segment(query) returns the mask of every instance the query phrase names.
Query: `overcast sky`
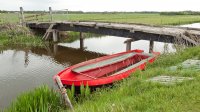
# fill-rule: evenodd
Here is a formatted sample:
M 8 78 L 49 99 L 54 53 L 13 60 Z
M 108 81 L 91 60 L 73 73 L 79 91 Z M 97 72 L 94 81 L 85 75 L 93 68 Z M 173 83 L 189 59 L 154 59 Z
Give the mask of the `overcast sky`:
M 200 11 L 200 1 L 198 0 L 0 0 L 0 10 L 19 10 L 20 5 L 21 6 L 26 10 L 48 10 L 48 7 L 51 6 L 53 10 L 60 10 L 65 9 L 77 11 L 101 11 L 99 12 L 106 11 L 180 11 L 189 10 L 196 11 Z

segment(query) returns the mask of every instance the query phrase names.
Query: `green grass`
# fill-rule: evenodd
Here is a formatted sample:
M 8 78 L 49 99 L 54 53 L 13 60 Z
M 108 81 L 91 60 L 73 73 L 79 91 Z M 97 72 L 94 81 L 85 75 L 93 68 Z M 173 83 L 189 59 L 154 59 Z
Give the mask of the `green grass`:
M 114 84 L 112 88 L 106 87 L 99 89 L 92 93 L 82 87 L 81 86 L 82 92 L 77 98 L 73 98 L 74 94 L 74 87 L 71 88 L 71 92 L 69 89 L 67 90 L 74 107 L 75 112 L 130 112 L 134 111 L 139 112 L 155 112 L 159 111 L 166 112 L 198 112 L 200 109 L 200 97 L 199 93 L 200 89 L 200 72 L 192 69 L 184 69 L 186 70 L 179 69 L 172 71 L 169 70 L 168 67 L 179 64 L 187 59 L 196 58 L 200 59 L 200 47 L 193 47 L 171 54 L 162 54 L 153 64 L 149 64 L 145 71 L 137 71 L 128 78 Z M 25 111 L 40 111 L 44 112 L 51 111 L 66 111 L 58 100 L 58 96 L 59 92 L 56 93 L 45 86 L 40 88 L 24 94 L 20 95 L 17 99 L 11 106 L 8 111 L 12 110 Z M 146 81 L 148 79 L 160 75 L 192 77 L 195 79 L 193 80 L 186 81 L 172 85 L 165 85 L 153 82 Z
M 182 70 L 170 71 L 166 68 L 170 66 L 175 65 L 182 62 L 187 59 L 196 57 L 200 60 L 200 47 L 194 47 L 192 48 L 188 48 L 183 51 L 178 52 L 173 54 L 165 54 L 160 56 L 153 65 L 148 65 L 145 71 L 138 71 L 135 73 L 133 73 L 131 77 L 120 82 L 115 84 L 113 88 L 104 88 L 95 92 L 89 96 L 82 98 L 81 97 L 81 101 L 72 101 L 76 112 L 82 112 L 87 111 L 92 112 L 98 112 L 111 111 L 115 112 L 128 111 L 146 111 L 150 112 L 161 111 L 169 112 L 174 111 L 181 112 L 186 111 L 195 112 L 200 110 L 200 97 L 199 93 L 200 89 L 200 73 L 196 71 L 190 70 Z M 155 14 L 140 14 L 136 13 L 132 14 L 123 14 L 120 13 L 116 14 L 71 14 L 67 15 L 61 14 L 54 14 L 54 20 L 71 20 L 76 21 L 80 20 L 97 21 L 121 22 L 136 23 L 159 25 L 172 25 L 187 24 L 195 22 L 200 22 L 200 16 L 194 15 L 176 15 L 170 16 Z M 31 91 L 33 92 L 26 93 L 18 97 L 16 101 L 11 106 L 8 110 L 29 111 L 50 111 L 56 111 L 63 110 L 60 103 L 57 102 L 57 97 L 56 93 L 52 92 L 44 92 L 50 90 L 43 86 L 42 88 Z M 26 32 L 26 30 L 19 30 L 18 31 L 19 27 L 4 31 L 0 31 L 0 45 L 22 44 L 27 45 L 34 46 L 38 46 L 42 45 L 42 40 Z M 162 74 L 166 75 L 177 76 L 188 76 L 196 78 L 190 81 L 186 81 L 175 85 L 168 85 L 168 86 L 155 83 L 150 83 L 145 80 L 154 76 L 162 75 Z M 17 16 L 11 14 L 7 15 L 0 14 L 0 23 L 15 23 L 18 21 Z M 77 34 L 73 33 L 72 36 Z
M 67 33 L 67 37 L 61 40 L 61 42 L 66 42 L 71 43 L 77 40 L 79 40 L 80 36 L 80 32 L 76 32 L 68 31 Z M 99 38 L 103 35 L 91 33 L 83 33 L 82 37 L 83 35 L 83 38 L 95 38 L 99 37 Z
M 17 98 L 7 110 L 4 111 L 13 112 L 58 112 L 61 107 L 59 106 L 61 105 L 60 100 L 60 96 L 57 92 L 52 89 L 48 89 L 50 88 L 46 86 L 42 86 L 40 87 L 28 92 L 26 92 L 17 97 Z
M 41 37 L 31 36 L 26 36 L 22 35 L 12 38 L 11 38 L 6 34 L 7 35 L 2 35 L 0 32 L 0 45 L 7 46 L 12 45 L 16 45 L 31 46 L 38 46 L 43 47 L 43 41 L 39 38 Z
M 78 102 L 75 106 L 75 112 L 107 112 L 111 111 L 116 112 L 130 112 L 135 111 L 142 112 L 140 111 L 155 112 L 159 111 L 166 112 L 196 112 L 200 110 L 200 97 L 199 93 L 200 89 L 200 75 L 199 71 L 188 70 L 184 70 L 170 71 L 166 68 L 170 66 L 175 65 L 187 59 L 195 57 L 200 57 L 200 47 L 196 47 L 192 48 L 189 48 L 185 50 L 175 54 L 164 55 L 159 58 L 153 65 L 148 65 L 148 68 L 144 71 L 138 71 L 133 73 L 131 77 L 119 83 L 116 83 L 113 88 L 105 88 L 98 91 L 93 94 L 88 98 L 85 99 L 84 102 Z M 178 83 L 174 85 L 164 85 L 156 83 L 148 82 L 146 80 L 154 76 L 158 76 L 159 75 L 181 76 L 190 77 L 194 77 L 195 79 L 190 81 L 186 81 L 182 83 Z
M 147 73 L 148 72 L 143 73 L 137 72 L 134 74 L 138 76 L 129 78 L 129 79 L 124 81 L 119 85 L 112 89 L 108 90 L 104 90 L 91 96 L 89 100 L 84 101 L 84 103 L 79 104 L 75 106 L 75 111 L 78 112 L 107 112 L 111 111 L 116 112 L 122 112 L 120 111 L 127 112 L 137 111 L 139 112 L 143 111 L 152 112 L 156 112 L 160 111 L 165 112 L 181 112 L 185 111 L 186 112 L 191 111 L 195 112 L 199 110 L 200 108 L 200 103 L 198 99 L 200 99 L 199 94 L 200 89 L 199 84 L 200 78 L 198 77 L 193 81 L 189 81 L 173 86 L 166 86 L 159 84 L 147 82 L 145 81 L 146 77 L 140 75 L 146 75 Z M 156 71 L 157 72 L 163 73 L 159 71 L 161 70 L 152 70 L 154 71 L 149 70 L 149 75 L 154 75 Z
M 134 23 L 146 24 L 159 25 L 175 25 L 184 24 L 188 24 L 196 22 L 200 22 L 200 16 L 196 15 L 182 15 L 168 16 L 157 14 L 140 14 L 136 13 L 130 14 L 124 14 L 118 13 L 120 14 L 72 14 L 66 15 L 58 14 L 53 16 L 54 18 L 54 20 L 64 20 L 79 21 L 77 20 L 84 21 L 94 21 L 117 22 Z
M 2 24 L 4 25 L 0 25 L 0 45 L 3 46 L 16 45 L 33 46 L 41 46 L 41 48 L 44 44 L 44 43 L 41 38 L 41 37 L 33 35 L 31 31 L 27 28 L 15 25 L 16 24 Z
M 143 13 L 116 13 L 102 14 L 98 13 L 94 14 L 56 14 L 54 12 L 53 16 L 53 20 L 58 21 L 68 21 L 66 20 L 75 21 L 95 21 L 116 22 L 135 23 L 145 24 L 160 25 L 173 25 L 188 24 L 193 23 L 200 22 L 200 16 L 198 15 L 161 15 L 158 13 L 147 14 Z M 18 15 L 19 14 L 14 14 L 10 13 L 12 14 L 0 14 L 1 21 L 0 23 L 7 22 L 9 22 L 14 23 L 19 22 Z M 43 20 L 47 21 L 49 20 L 49 16 L 47 15 L 42 19 L 39 20 Z M 24 14 L 27 15 L 32 15 L 30 14 Z
M 18 14 L 14 13 L 0 13 L 0 24 L 7 23 L 15 23 L 19 22 L 19 19 Z

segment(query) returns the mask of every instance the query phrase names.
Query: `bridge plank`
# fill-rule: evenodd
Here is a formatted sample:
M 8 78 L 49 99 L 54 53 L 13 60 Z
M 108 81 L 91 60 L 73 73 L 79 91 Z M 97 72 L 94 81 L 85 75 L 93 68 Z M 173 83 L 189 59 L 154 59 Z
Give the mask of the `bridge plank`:
M 51 24 L 44 35 L 42 39 L 48 40 L 46 39 L 48 39 L 50 34 L 52 31 L 52 29 L 55 24 Z
M 119 23 L 99 22 L 78 22 L 63 21 L 65 22 L 60 21 L 62 22 L 54 22 L 55 25 L 57 25 L 56 29 L 63 31 L 73 31 L 86 32 L 97 33 L 107 35 L 119 36 L 130 37 L 135 37 L 139 39 L 148 40 L 158 41 L 163 42 L 165 41 L 170 42 L 175 42 L 176 38 L 180 39 L 180 38 L 186 42 L 192 43 L 194 45 L 199 45 L 200 39 L 200 29 L 182 28 L 178 27 L 166 26 L 160 26 L 144 25 L 123 23 Z M 31 28 L 39 28 L 48 29 L 52 22 L 40 23 L 37 24 L 33 22 L 29 22 L 28 24 L 27 22 L 27 26 Z M 197 38 L 196 40 L 195 40 L 189 36 L 191 35 Z M 48 36 L 48 34 L 45 35 Z M 181 34 L 181 38 L 180 36 Z

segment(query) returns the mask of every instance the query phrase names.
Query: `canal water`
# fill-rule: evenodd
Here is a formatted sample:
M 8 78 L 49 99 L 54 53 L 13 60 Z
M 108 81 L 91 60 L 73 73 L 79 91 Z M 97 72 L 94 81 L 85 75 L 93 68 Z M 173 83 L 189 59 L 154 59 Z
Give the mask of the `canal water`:
M 126 51 L 126 44 L 123 42 L 127 40 L 127 38 L 111 36 L 104 36 L 102 37 L 92 38 L 88 38 L 84 40 L 84 47 L 89 51 L 98 52 L 106 54 L 111 54 L 115 53 L 122 52 Z M 162 53 L 167 52 L 173 52 L 177 51 L 173 48 L 173 44 L 158 42 L 154 42 L 154 51 L 157 51 Z M 131 47 L 131 49 L 141 49 L 148 53 L 149 51 L 149 41 L 144 40 L 140 40 L 138 41 L 132 42 Z M 58 45 L 63 46 L 75 48 L 79 48 L 80 46 L 80 42 L 81 41 L 77 40 L 71 43 L 61 43 Z
M 15 99 L 17 96 L 26 91 L 32 90 L 34 88 L 44 84 L 48 85 L 51 87 L 55 87 L 52 77 L 60 71 L 67 67 L 78 63 L 84 61 L 102 56 L 107 54 L 111 54 L 125 51 L 126 47 L 124 43 L 126 38 L 110 36 L 102 36 L 104 37 L 88 38 L 84 40 L 84 47 L 86 48 L 84 51 L 79 49 L 79 40 L 69 43 L 60 43 L 57 45 L 48 45 L 44 48 L 32 47 L 14 46 L 6 47 L 0 46 L 0 110 L 10 105 L 11 101 Z M 162 53 L 171 52 L 177 51 L 173 48 L 173 44 L 167 44 L 159 42 L 154 42 L 154 50 Z M 141 49 L 148 53 L 149 49 L 149 41 L 141 40 L 139 41 L 132 42 L 132 49 Z
M 76 64 L 83 61 L 95 58 L 101 56 L 103 56 L 103 54 L 85 51 L 79 50 L 80 49 L 75 49 L 54 45 L 56 46 L 49 46 L 46 48 L 39 48 L 33 47 L 31 48 L 27 48 L 16 46 L 0 48 L 0 103 L 0 109 L 5 107 L 9 105 L 12 100 L 16 98 L 16 96 L 20 95 L 22 92 L 30 90 L 41 85 L 45 84 L 51 87 L 54 87 L 54 83 L 52 79 L 52 77 L 58 73 L 58 72 L 71 65 Z
M 195 23 L 191 24 L 181 25 L 181 27 L 185 27 L 194 28 L 200 28 L 200 23 Z

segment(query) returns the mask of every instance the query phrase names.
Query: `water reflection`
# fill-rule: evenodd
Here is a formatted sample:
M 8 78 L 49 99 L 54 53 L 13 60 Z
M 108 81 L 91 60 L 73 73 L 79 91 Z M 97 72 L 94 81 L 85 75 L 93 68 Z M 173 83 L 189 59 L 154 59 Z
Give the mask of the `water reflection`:
M 120 52 L 124 52 L 126 49 L 126 44 L 125 46 L 124 42 L 127 38 L 111 36 L 104 36 L 100 38 L 86 38 L 84 41 L 84 43 L 86 50 L 91 51 L 103 53 L 107 54 L 111 54 Z M 173 49 L 173 44 L 169 43 L 158 42 L 154 42 L 154 51 L 157 51 L 163 53 L 170 52 L 174 52 L 176 51 L 174 47 Z M 131 44 L 132 49 L 141 49 L 145 51 L 143 52 L 149 52 L 149 41 L 144 40 L 140 40 L 138 41 L 132 42 L 132 46 Z M 80 48 L 80 42 L 81 41 L 77 40 L 71 43 L 61 43 L 58 45 L 64 46 L 76 48 Z
M 126 46 L 124 43 L 124 42 L 127 38 L 122 37 L 108 36 L 103 36 L 101 37 L 96 37 L 98 38 L 92 37 L 94 38 L 88 38 L 84 39 L 84 43 L 86 50 L 98 52 L 108 54 L 114 54 L 112 53 L 122 52 L 126 50 Z M 158 42 L 154 42 L 154 51 L 161 52 L 161 53 L 176 52 L 176 48 L 175 48 L 174 44 L 168 43 Z M 140 40 L 138 41 L 132 42 L 132 49 L 141 49 L 145 51 L 143 52 L 149 52 L 149 41 L 145 40 Z M 70 43 L 60 43 L 60 45 L 65 46 L 76 48 L 80 48 L 80 42 L 81 41 L 77 40 Z M 200 23 L 195 23 L 191 24 L 181 25 L 181 27 L 196 28 L 200 28 Z
M 42 84 L 46 84 L 50 86 L 54 86 L 52 79 L 53 75 L 57 74 L 58 72 L 71 65 L 73 65 L 83 61 L 98 57 L 103 56 L 103 54 L 99 54 L 99 53 L 112 54 L 118 52 L 122 52 L 126 50 L 126 46 L 124 42 L 126 38 L 110 36 L 104 36 L 100 38 L 90 38 L 84 39 L 84 44 L 87 51 L 85 51 L 78 49 L 72 49 L 75 48 L 79 48 L 80 44 L 79 39 L 71 43 L 60 43 L 62 46 L 52 45 L 46 45 L 45 48 L 32 47 L 28 48 L 21 46 L 0 47 L 0 108 L 3 108 L 9 105 L 11 101 L 24 91 L 30 90 Z M 154 51 L 158 51 L 163 53 L 172 52 L 176 51 L 172 44 L 168 44 L 160 42 L 154 42 Z M 142 40 L 138 41 L 132 42 L 132 49 L 141 49 L 145 51 L 145 52 L 149 52 L 149 41 Z M 62 47 L 63 46 L 67 46 L 74 48 Z M 88 52 L 90 51 L 95 51 L 93 52 Z M 98 54 L 94 52 L 99 52 Z
M 200 28 L 200 23 L 195 23 L 191 24 L 181 25 L 181 27 L 185 27 L 194 28 Z
M 46 84 L 53 87 L 54 83 L 52 79 L 53 76 L 65 68 L 71 65 L 87 60 L 101 56 L 103 55 L 101 54 L 100 54 L 92 52 L 84 51 L 77 49 L 68 48 L 60 46 L 54 45 L 50 46 L 46 46 L 46 48 L 30 47 L 32 48 L 25 48 L 21 46 L 3 47 L 0 48 L 1 49 L 0 56 L 0 108 L 2 108 L 9 105 L 12 100 L 18 95 L 24 91 L 30 90 L 40 85 L 45 84 Z

